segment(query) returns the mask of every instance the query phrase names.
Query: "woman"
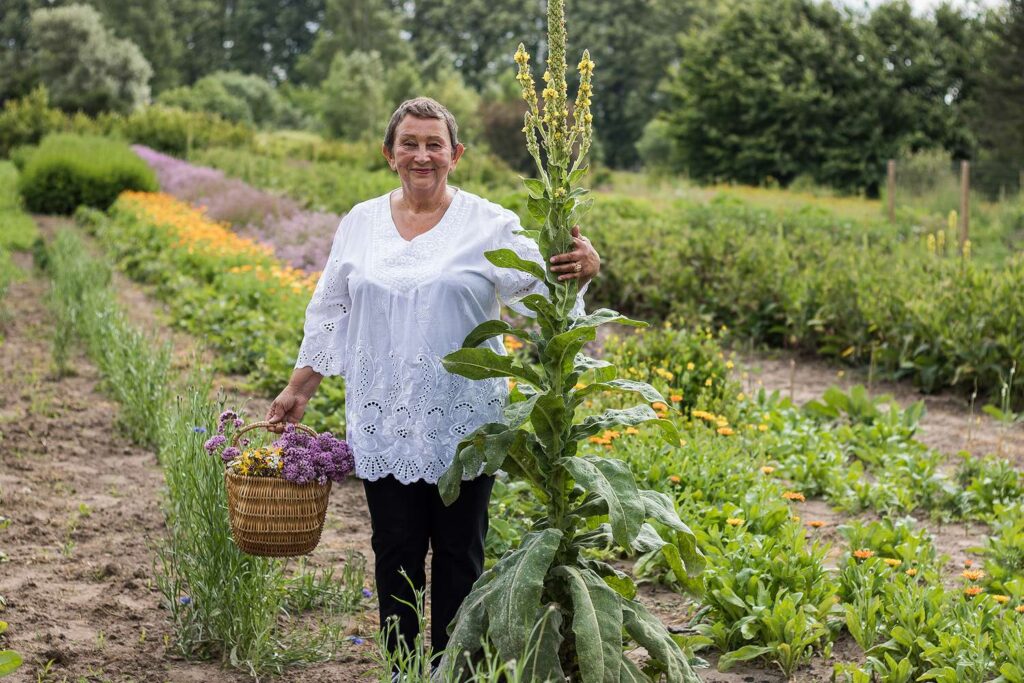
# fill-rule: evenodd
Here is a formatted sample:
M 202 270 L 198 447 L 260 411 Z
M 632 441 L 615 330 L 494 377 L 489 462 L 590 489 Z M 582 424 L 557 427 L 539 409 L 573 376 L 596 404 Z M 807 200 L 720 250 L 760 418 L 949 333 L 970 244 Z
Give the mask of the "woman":
M 494 267 L 483 255 L 488 249 L 511 248 L 527 259 L 542 260 L 534 243 L 514 233 L 520 228 L 516 214 L 447 183 L 463 154 L 454 118 L 442 105 L 426 97 L 401 103 L 387 126 L 382 152 L 401 181 L 401 188 L 353 207 L 340 224 L 329 257 L 306 312 L 303 340 L 291 381 L 268 409 L 269 422 L 298 422 L 324 375 L 345 376 L 347 438 L 355 453 L 356 473 L 363 481 L 372 523 L 372 543 L 382 628 L 389 617 L 398 617 L 398 633 L 411 646 L 419 628 L 414 613 L 399 601 L 413 602 L 412 590 L 398 571 L 404 570 L 418 589 L 425 587 L 424 564 L 428 546 L 432 549 L 431 644 L 439 654 L 448 643 L 447 627 L 482 570 L 488 501 L 494 477 L 482 476 L 463 482 L 459 498 L 450 508 L 442 504 L 436 483 L 452 461 L 459 441 L 483 423 L 499 421 L 508 395 L 505 379 L 473 381 L 446 372 L 440 358 L 460 347 L 465 336 L 481 322 L 498 317 L 499 299 L 514 307 L 522 296 L 547 289 L 526 273 Z M 575 249 L 551 259 L 560 280 L 579 279 L 582 290 L 600 268 L 600 257 L 577 227 L 573 230 Z M 487 342 L 496 352 L 505 353 L 499 339 Z

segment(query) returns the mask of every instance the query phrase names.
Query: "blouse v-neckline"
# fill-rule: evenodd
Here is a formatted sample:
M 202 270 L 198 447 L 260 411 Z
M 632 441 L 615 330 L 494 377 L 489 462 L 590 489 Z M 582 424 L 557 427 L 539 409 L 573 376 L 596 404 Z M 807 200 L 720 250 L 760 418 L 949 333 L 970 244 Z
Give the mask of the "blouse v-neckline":
M 427 235 L 437 232 L 439 228 L 445 227 L 450 221 L 456 212 L 455 207 L 456 202 L 461 201 L 461 189 L 456 187 L 452 199 L 441 218 L 429 229 L 414 236 L 410 240 L 404 237 L 399 229 L 395 220 L 391 204 L 391 197 L 397 189 L 386 195 L 386 217 L 392 234 L 407 244 L 411 245 Z

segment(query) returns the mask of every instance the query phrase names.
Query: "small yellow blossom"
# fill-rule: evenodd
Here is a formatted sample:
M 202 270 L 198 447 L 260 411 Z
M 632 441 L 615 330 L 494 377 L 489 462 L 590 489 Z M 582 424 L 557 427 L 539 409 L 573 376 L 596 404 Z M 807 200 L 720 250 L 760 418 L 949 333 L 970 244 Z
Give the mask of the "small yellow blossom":
M 977 581 L 985 576 L 985 571 L 969 569 L 962 572 L 962 577 L 970 581 Z
M 628 435 L 636 435 L 640 433 L 640 431 L 634 427 L 630 426 L 625 429 L 625 433 Z
M 709 376 L 705 381 L 705 386 L 710 388 L 713 384 L 713 379 Z
M 1010 600 L 1009 596 L 1000 594 L 996 594 L 991 596 L 997 603 L 1001 604 L 1005 604 Z
M 964 595 L 968 597 L 973 597 L 978 595 L 983 592 L 983 588 L 981 586 L 973 585 L 964 589 Z
M 769 428 L 767 424 L 763 423 L 760 423 L 757 428 L 759 431 L 763 432 L 767 432 Z
M 1015 609 L 1016 612 L 1020 613 L 1024 613 L 1024 605 L 1018 605 Z
M 678 484 L 681 482 L 681 478 L 677 475 L 670 475 L 668 478 L 670 482 L 674 484 Z
M 805 502 L 806 498 L 802 493 L 794 491 L 787 491 L 782 494 L 782 497 L 788 500 L 792 501 Z
M 670 400 L 674 402 L 680 402 L 683 400 L 683 396 L 680 394 L 671 394 L 670 396 Z
M 815 528 L 820 528 L 825 527 L 827 523 L 823 521 L 819 520 L 812 520 L 807 523 L 810 527 Z
M 656 411 L 665 411 L 669 407 L 664 403 L 659 401 L 652 403 L 652 408 Z
M 744 520 L 740 518 L 728 518 L 725 522 L 729 525 L 735 527 L 743 524 Z
M 760 468 L 761 473 L 768 475 L 773 473 L 774 472 L 776 468 L 772 466 L 764 466 Z
M 693 371 L 695 368 L 695 364 L 692 362 L 688 362 L 686 368 L 689 371 Z
M 860 560 L 865 560 L 870 558 L 875 555 L 874 551 L 867 549 L 859 549 L 852 552 L 854 557 Z
M 883 560 L 888 566 L 892 567 L 896 567 L 903 563 L 901 560 L 894 558 L 883 558 Z
M 914 577 L 918 574 L 918 569 L 914 568 L 909 568 L 904 572 L 907 576 Z
M 727 426 L 722 426 L 717 429 L 717 433 L 724 436 L 729 436 L 734 434 L 734 430 Z

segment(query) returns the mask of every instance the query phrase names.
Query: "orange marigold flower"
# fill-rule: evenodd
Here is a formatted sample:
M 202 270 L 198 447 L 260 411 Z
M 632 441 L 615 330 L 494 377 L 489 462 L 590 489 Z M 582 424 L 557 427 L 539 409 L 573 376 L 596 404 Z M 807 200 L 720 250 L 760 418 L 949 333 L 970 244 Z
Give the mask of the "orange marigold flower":
M 794 515 L 790 518 L 793 523 L 799 523 L 801 520 L 800 516 Z
M 967 569 L 961 573 L 962 577 L 970 581 L 976 581 L 984 577 L 985 575 L 984 571 L 980 570 Z
M 667 417 L 667 413 L 663 411 L 656 411 L 656 417 L 660 419 L 664 419 Z
M 787 491 L 782 494 L 782 497 L 786 499 L 791 501 L 795 501 L 804 502 L 806 499 L 803 493 L 792 491 Z
M 669 481 L 675 484 L 677 484 L 681 483 L 681 478 L 677 475 L 669 475 L 668 477 Z
M 772 466 L 764 466 L 760 468 L 760 470 L 763 474 L 772 474 L 775 470 L 776 468 Z
M 874 551 L 867 549 L 859 549 L 852 552 L 853 556 L 858 559 L 863 560 L 869 559 L 875 555 Z
M 812 520 L 807 523 L 810 527 L 815 528 L 821 528 L 827 525 L 826 521 L 816 520 Z
M 1006 595 L 999 594 L 990 596 L 998 603 L 1001 604 L 1006 604 L 1010 598 Z
M 674 402 L 679 402 L 683 400 L 683 396 L 680 394 L 671 394 L 670 396 L 670 400 Z
M 725 522 L 729 525 L 735 527 L 743 524 L 744 520 L 740 518 L 728 518 Z
M 625 430 L 625 434 L 630 435 L 636 435 L 640 433 L 640 431 L 634 427 L 627 427 Z
M 904 573 L 909 576 L 913 577 L 917 575 L 918 571 L 916 568 L 908 568 Z
M 1015 609 L 1016 612 L 1020 613 L 1024 613 L 1024 605 L 1018 605 Z
M 981 586 L 973 585 L 964 589 L 964 594 L 969 597 L 973 597 L 978 595 L 983 592 L 983 588 Z
M 888 566 L 892 567 L 896 567 L 903 563 L 901 560 L 894 558 L 883 558 L 883 560 Z
M 965 559 L 964 563 L 964 567 L 967 568 L 971 568 L 974 564 L 973 560 L 969 559 Z
M 717 429 L 717 433 L 721 435 L 728 436 L 734 434 L 734 430 L 727 426 L 722 426 Z
M 668 409 L 668 405 L 663 402 L 659 401 L 651 404 L 651 407 L 656 411 L 664 411 Z

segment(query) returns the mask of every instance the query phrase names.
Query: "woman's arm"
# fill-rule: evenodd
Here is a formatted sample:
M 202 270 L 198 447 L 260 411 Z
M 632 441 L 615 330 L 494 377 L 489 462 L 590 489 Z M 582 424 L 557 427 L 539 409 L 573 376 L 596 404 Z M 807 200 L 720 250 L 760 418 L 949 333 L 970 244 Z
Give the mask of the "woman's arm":
M 270 405 L 266 418 L 269 422 L 278 426 L 270 431 L 283 432 L 283 423 L 299 423 L 309 401 L 315 393 L 324 376 L 307 366 L 294 369 L 287 386 Z

